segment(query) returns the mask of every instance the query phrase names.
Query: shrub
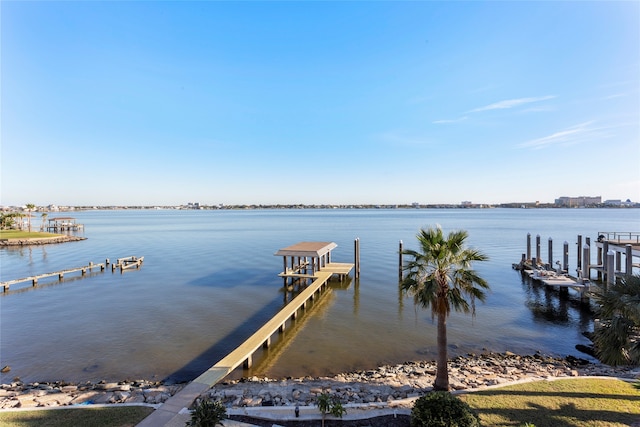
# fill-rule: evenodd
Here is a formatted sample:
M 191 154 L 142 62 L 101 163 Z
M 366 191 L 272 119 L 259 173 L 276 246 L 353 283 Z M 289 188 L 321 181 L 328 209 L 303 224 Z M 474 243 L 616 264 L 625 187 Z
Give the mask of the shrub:
M 322 414 L 322 426 L 324 426 L 325 419 L 327 413 L 337 417 L 341 418 L 346 411 L 339 399 L 335 396 L 332 396 L 328 393 L 321 393 L 317 398 L 317 405 Z
M 226 408 L 220 401 L 200 400 L 194 407 L 191 416 L 191 420 L 186 423 L 187 426 L 196 427 L 214 427 L 219 424 L 223 426 L 222 422 L 226 417 Z
M 411 412 L 411 427 L 480 427 L 479 417 L 475 414 L 469 405 L 447 392 L 441 391 L 436 392 L 432 392 L 417 399 Z

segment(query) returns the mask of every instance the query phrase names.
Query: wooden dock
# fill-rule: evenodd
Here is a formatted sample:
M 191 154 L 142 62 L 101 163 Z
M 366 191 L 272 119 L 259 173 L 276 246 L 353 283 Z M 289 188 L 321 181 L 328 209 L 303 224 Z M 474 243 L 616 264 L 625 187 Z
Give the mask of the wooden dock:
M 582 280 L 578 278 L 574 278 L 565 274 L 556 274 L 555 272 L 546 270 L 525 270 L 531 279 L 537 280 L 548 286 L 569 287 L 578 289 L 582 291 L 585 290 L 589 290 L 590 285 L 588 280 Z
M 110 259 L 106 259 L 104 263 L 97 263 L 89 262 L 89 265 L 84 266 L 31 276 L 23 278 L 2 282 L 0 282 L 0 287 L 2 287 L 4 292 L 8 292 L 11 286 L 19 283 L 30 282 L 32 283 L 32 287 L 36 287 L 40 279 L 57 276 L 59 281 L 63 280 L 65 275 L 78 272 L 83 276 L 89 271 L 90 272 L 94 269 L 99 268 L 103 272 L 110 263 Z M 119 268 L 123 271 L 130 268 L 138 268 L 143 264 L 144 257 L 128 256 L 130 257 L 118 258 L 116 263 L 112 263 L 112 271 Z
M 144 257 L 128 256 L 129 257 L 118 258 L 114 264 L 112 264 L 112 270 L 119 268 L 123 271 L 135 267 L 137 270 L 141 266 L 144 260 Z
M 96 263 L 90 262 L 88 265 L 75 268 L 67 269 L 55 272 L 41 274 L 39 275 L 18 279 L 2 282 L 0 284 L 3 288 L 3 292 L 7 292 L 11 285 L 31 281 L 33 287 L 37 286 L 39 278 L 40 279 L 57 276 L 58 280 L 62 280 L 66 274 L 69 274 L 77 272 L 81 272 L 82 275 L 85 275 L 87 271 L 91 271 L 95 268 L 100 268 L 101 272 L 105 270 L 108 260 L 104 263 Z
M 284 307 L 271 319 L 234 350 L 190 383 L 178 393 L 169 399 L 153 413 L 138 424 L 138 427 L 147 427 L 168 426 L 181 410 L 190 406 L 200 395 L 204 393 L 242 364 L 247 368 L 251 366 L 253 354 L 260 348 L 268 348 L 271 343 L 271 336 L 277 332 L 284 332 L 287 322 L 296 318 L 300 310 L 304 310 L 308 302 L 314 299 L 316 295 L 320 293 L 334 274 L 343 277 L 349 274 L 355 264 L 326 262 L 319 270 L 306 276 L 312 276 L 313 281 L 307 286 L 290 302 Z M 290 272 L 290 275 L 305 274 Z

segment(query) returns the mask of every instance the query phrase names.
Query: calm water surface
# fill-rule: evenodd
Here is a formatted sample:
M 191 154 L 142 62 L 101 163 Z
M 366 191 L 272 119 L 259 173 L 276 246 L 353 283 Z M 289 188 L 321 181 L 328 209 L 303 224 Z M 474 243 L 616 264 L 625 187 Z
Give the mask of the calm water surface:
M 26 381 L 75 381 L 135 378 L 182 380 L 194 378 L 235 348 L 280 309 L 285 302 L 281 279 L 282 259 L 273 255 L 279 249 L 300 241 L 335 241 L 338 245 L 331 258 L 338 262 L 353 262 L 353 239 L 361 238 L 361 280 L 337 283 L 288 328 L 267 352 L 255 355 L 252 371 L 237 370 L 233 375 L 286 376 L 322 375 L 420 359 L 432 359 L 435 354 L 435 325 L 428 310 L 416 309 L 411 300 L 398 293 L 398 242 L 403 239 L 405 248 L 415 248 L 415 236 L 419 228 L 440 223 L 444 230 L 463 229 L 469 231 L 469 245 L 483 250 L 491 260 L 475 266 L 492 286 L 486 304 L 479 304 L 476 317 L 453 314 L 447 324 L 451 355 L 487 350 L 586 356 L 574 349 L 576 344 L 589 344 L 581 332 L 592 330 L 592 313 L 572 290 L 567 296 L 530 283 L 510 267 L 526 249 L 526 234 L 541 235 L 544 260 L 549 236 L 554 239 L 555 260 L 560 258 L 563 241 L 570 242 L 570 269 L 575 271 L 577 234 L 596 239 L 598 231 L 640 231 L 640 211 L 636 209 L 541 209 L 423 210 L 260 210 L 238 211 L 85 211 L 71 214 L 86 226 L 82 234 L 89 239 L 80 242 L 0 250 L 0 280 L 4 281 L 131 255 L 146 257 L 142 269 L 121 272 L 96 272 L 81 279 L 79 274 L 69 275 L 62 283 L 50 278 L 35 290 L 23 284 L 0 296 L 0 364 L 13 369 L 0 377 L 2 383 L 17 376 Z

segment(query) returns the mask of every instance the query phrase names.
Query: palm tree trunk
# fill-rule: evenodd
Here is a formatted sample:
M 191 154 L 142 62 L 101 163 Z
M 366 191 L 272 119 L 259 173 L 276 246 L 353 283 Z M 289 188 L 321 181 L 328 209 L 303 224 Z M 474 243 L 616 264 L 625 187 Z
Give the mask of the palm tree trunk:
M 446 313 L 440 312 L 437 316 L 437 342 L 438 352 L 436 373 L 436 377 L 434 385 L 434 390 L 441 391 L 449 391 L 448 367 L 447 364 L 448 363 L 447 348 Z

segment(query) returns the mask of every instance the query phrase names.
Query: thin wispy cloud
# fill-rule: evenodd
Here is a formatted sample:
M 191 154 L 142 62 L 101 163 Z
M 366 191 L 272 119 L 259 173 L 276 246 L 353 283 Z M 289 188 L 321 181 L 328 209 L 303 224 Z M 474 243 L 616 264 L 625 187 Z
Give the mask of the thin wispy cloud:
M 494 103 L 481 107 L 470 110 L 469 113 L 473 113 L 492 110 L 501 109 L 508 109 L 536 102 L 544 101 L 557 97 L 553 95 L 546 95 L 548 96 L 534 97 L 521 98 L 515 99 L 505 100 Z
M 458 123 L 467 120 L 468 116 L 464 116 L 456 119 L 448 119 L 436 120 L 431 123 L 435 124 L 445 124 Z
M 618 98 L 625 97 L 629 95 L 625 93 L 615 93 L 617 94 L 612 94 L 604 97 L 601 99 L 606 100 Z
M 410 136 L 397 132 L 391 131 L 378 135 L 379 138 L 386 142 L 390 143 L 394 145 L 403 146 L 414 146 L 429 145 L 433 143 L 431 140 L 424 138 Z
M 560 144 L 573 144 L 582 142 L 586 140 L 590 140 L 597 135 L 600 138 L 607 136 L 602 132 L 605 128 L 592 127 L 593 121 L 589 121 L 581 124 L 575 125 L 559 131 L 547 136 L 535 139 L 519 144 L 519 148 L 525 148 L 540 149 Z

